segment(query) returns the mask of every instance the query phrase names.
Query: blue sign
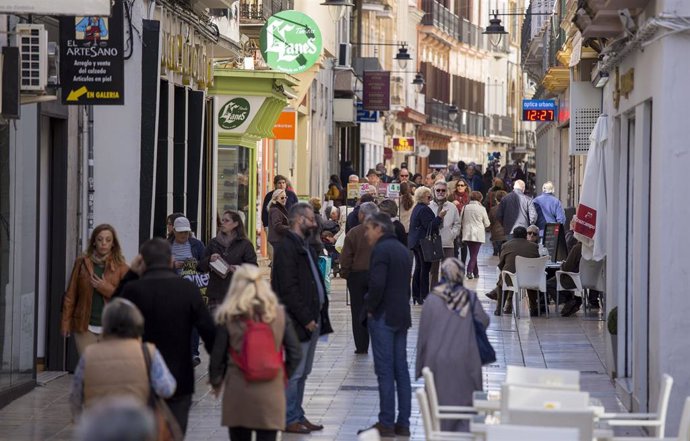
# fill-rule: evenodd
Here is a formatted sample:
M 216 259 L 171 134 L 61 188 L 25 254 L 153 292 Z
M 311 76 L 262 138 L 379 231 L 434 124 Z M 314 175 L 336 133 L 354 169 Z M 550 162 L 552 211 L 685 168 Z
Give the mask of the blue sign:
M 548 121 L 555 121 L 557 116 L 557 105 L 555 100 L 535 100 L 523 99 L 523 121 L 539 121 L 543 122 Z
M 363 103 L 358 101 L 357 106 L 357 114 L 356 123 L 374 123 L 378 122 L 378 111 L 363 110 Z

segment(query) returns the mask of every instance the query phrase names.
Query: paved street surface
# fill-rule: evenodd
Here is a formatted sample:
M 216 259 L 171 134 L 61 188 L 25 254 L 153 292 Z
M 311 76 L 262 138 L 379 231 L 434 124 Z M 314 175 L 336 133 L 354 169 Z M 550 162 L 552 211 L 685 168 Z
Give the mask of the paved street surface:
M 605 342 L 608 337 L 604 322 L 599 320 L 596 311 L 584 317 L 581 310 L 576 316 L 565 318 L 551 314 L 551 318 L 522 318 L 517 325 L 512 317 L 491 317 L 489 337 L 496 350 L 498 361 L 484 369 L 484 390 L 498 390 L 504 379 L 506 366 L 510 364 L 540 367 L 578 369 L 581 373 L 582 388 L 603 402 L 608 411 L 623 411 L 605 371 Z M 319 343 L 313 371 L 307 383 L 305 407 L 309 420 L 326 425 L 324 430 L 307 435 L 284 435 L 282 439 L 287 441 L 308 440 L 356 440 L 356 431 L 377 421 L 378 397 L 372 355 L 355 355 L 350 328 L 350 315 L 346 300 L 344 280 L 335 279 L 332 284 L 331 308 L 330 313 L 335 333 Z M 71 377 L 66 375 L 37 388 L 0 411 L 0 440 L 72 440 L 73 428 L 67 403 Z M 228 440 L 227 429 L 220 426 L 220 404 L 208 391 L 205 372 L 206 359 L 197 369 L 197 389 L 190 418 L 187 440 Z M 480 257 L 480 278 L 467 281 L 467 286 L 478 290 L 484 307 L 491 314 L 496 305 L 482 294 L 493 288 L 497 277 L 497 258 L 491 256 L 491 246 L 485 246 Z M 412 376 L 415 356 L 416 330 L 421 307 L 413 306 L 413 326 L 408 335 L 408 358 Z M 412 426 L 412 440 L 424 440 L 417 404 L 413 397 Z M 413 389 L 422 386 L 422 382 L 413 378 Z

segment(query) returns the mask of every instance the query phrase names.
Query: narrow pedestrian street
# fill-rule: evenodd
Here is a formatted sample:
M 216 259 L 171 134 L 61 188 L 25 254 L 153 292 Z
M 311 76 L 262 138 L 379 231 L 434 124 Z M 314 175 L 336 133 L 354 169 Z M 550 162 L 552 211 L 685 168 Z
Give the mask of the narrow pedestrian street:
M 498 361 L 484 369 L 484 390 L 499 390 L 505 376 L 506 366 L 512 364 L 521 366 L 576 369 L 580 371 L 582 389 L 601 401 L 609 412 L 625 411 L 616 398 L 614 388 L 606 373 L 605 362 L 605 341 L 608 337 L 604 321 L 600 321 L 597 311 L 589 312 L 586 318 L 581 311 L 572 317 L 564 318 L 552 314 L 550 318 L 522 318 L 517 325 L 512 316 L 492 317 L 488 334 L 497 354 Z M 336 332 L 319 342 L 312 374 L 309 378 L 305 395 L 305 407 L 308 418 L 325 426 L 325 430 L 307 435 L 282 435 L 284 441 L 313 440 L 357 440 L 356 431 L 377 422 L 378 395 L 372 355 L 355 355 L 350 328 L 350 314 L 345 291 L 345 280 L 333 279 L 330 314 Z M 0 441 L 70 440 L 73 436 L 68 400 L 71 376 L 64 375 L 39 387 L 0 410 Z M 186 439 L 190 441 L 228 440 L 227 429 L 220 426 L 220 402 L 208 391 L 206 370 L 208 356 L 202 351 L 204 358 L 197 370 L 196 390 Z M 492 288 L 497 278 L 497 257 L 491 256 L 491 246 L 487 243 L 480 252 L 480 278 L 467 281 L 467 286 L 478 291 L 484 307 L 490 314 L 496 304 L 483 295 Z M 412 306 L 413 326 L 408 335 L 408 361 L 413 375 L 417 334 L 416 329 L 422 307 Z M 411 440 L 424 440 L 417 404 L 413 398 Z M 423 386 L 422 381 L 413 378 L 413 389 Z M 39 377 L 39 381 L 55 375 L 43 372 Z

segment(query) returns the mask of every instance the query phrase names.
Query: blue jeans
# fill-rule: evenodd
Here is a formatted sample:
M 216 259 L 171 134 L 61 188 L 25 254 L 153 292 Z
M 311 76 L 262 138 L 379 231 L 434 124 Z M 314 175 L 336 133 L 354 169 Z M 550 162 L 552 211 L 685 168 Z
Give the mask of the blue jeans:
M 317 343 L 319 338 L 320 328 L 320 322 L 319 325 L 311 335 L 311 340 L 301 342 L 302 358 L 294 374 L 290 377 L 286 391 L 286 425 L 303 421 L 305 417 L 305 413 L 302 405 L 306 381 L 308 376 L 311 372 Z M 301 326 L 301 325 L 295 322 L 295 326 Z
M 378 421 L 384 426 L 393 427 L 396 422 L 395 418 L 396 388 L 398 401 L 398 412 L 397 425 L 409 428 L 409 422 L 411 411 L 411 383 L 408 368 L 406 349 L 407 329 L 396 329 L 385 324 L 385 314 L 378 319 L 369 317 L 367 323 L 370 335 L 376 375 L 378 383 L 380 404 L 380 409 Z

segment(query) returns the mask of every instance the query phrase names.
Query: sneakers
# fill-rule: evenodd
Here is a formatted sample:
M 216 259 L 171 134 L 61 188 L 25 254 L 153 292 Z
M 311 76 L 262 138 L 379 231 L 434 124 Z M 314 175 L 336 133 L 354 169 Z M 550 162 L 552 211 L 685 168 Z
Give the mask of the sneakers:
M 382 425 L 382 424 L 378 422 L 370 427 L 362 429 L 357 432 L 358 435 L 369 430 L 376 429 L 379 433 L 380 437 L 387 437 L 392 438 L 396 436 L 396 428 Z M 407 432 L 409 435 L 409 428 L 407 428 Z

